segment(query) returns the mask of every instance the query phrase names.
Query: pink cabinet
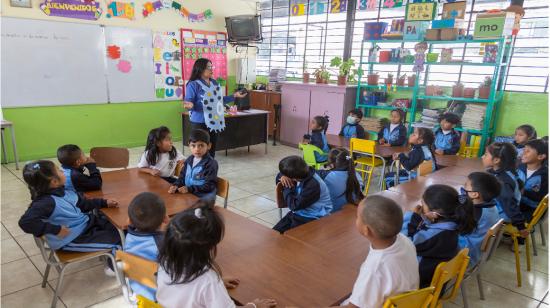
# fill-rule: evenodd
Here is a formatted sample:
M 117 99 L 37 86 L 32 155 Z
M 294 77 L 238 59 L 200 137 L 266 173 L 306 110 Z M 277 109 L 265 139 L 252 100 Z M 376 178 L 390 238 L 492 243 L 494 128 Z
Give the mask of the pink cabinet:
M 306 84 L 299 82 L 284 82 L 282 88 L 281 130 L 280 141 L 286 144 L 295 145 L 301 142 L 303 135 L 308 133 L 309 121 L 314 117 L 318 115 L 329 115 L 329 123 L 328 134 L 338 134 L 341 128 L 345 123 L 345 119 L 349 110 L 355 109 L 356 86 L 344 86 L 317 84 Z

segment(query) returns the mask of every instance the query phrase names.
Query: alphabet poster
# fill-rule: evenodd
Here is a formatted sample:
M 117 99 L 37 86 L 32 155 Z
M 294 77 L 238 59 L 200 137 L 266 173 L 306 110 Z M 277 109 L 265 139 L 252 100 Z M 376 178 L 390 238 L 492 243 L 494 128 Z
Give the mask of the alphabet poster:
M 182 98 L 183 94 L 182 65 L 181 45 L 180 44 L 179 34 L 176 32 L 166 31 L 168 32 L 153 32 L 153 61 L 155 76 L 155 97 L 158 99 L 178 99 Z

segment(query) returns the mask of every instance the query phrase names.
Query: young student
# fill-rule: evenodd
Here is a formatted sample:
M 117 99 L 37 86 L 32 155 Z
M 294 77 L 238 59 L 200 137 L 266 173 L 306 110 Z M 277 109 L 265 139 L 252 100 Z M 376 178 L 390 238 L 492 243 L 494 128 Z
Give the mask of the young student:
M 452 259 L 458 252 L 458 234 L 469 234 L 476 228 L 476 222 L 473 215 L 473 206 L 469 198 L 461 198 L 454 188 L 446 185 L 436 184 L 428 187 L 422 197 L 421 204 L 412 211 L 405 214 L 402 232 L 411 238 L 416 248 L 419 262 L 420 288 L 429 287 L 435 269 L 439 263 Z
M 156 296 L 159 304 L 164 308 L 187 307 L 226 307 L 230 308 L 235 306 L 228 293 L 226 287 L 234 288 L 238 286 L 240 280 L 232 278 L 222 279 L 222 273 L 215 261 L 217 246 L 223 238 L 224 230 L 224 222 L 219 213 L 210 206 L 198 202 L 195 207 L 184 211 L 172 218 L 167 227 L 164 240 L 159 252 L 159 267 L 157 277 L 157 291 Z M 256 299 L 243 307 L 257 308 L 274 307 L 276 302 L 270 299 Z
M 134 197 L 130 203 L 128 209 L 129 222 L 128 231 L 123 249 L 127 252 L 156 262 L 158 261 L 158 252 L 164 236 L 163 230 L 169 221 L 164 202 L 158 195 L 150 192 L 143 192 Z M 153 301 L 157 300 L 155 297 L 156 290 L 152 289 L 137 282 L 131 280 L 129 283 L 133 293 L 141 295 Z
M 459 151 L 460 147 L 460 133 L 454 130 L 454 128 L 460 122 L 460 118 L 456 114 L 447 112 L 440 117 L 440 126 L 435 131 L 435 153 L 441 155 L 455 155 Z
M 473 212 L 477 226 L 472 233 L 459 236 L 459 244 L 460 248 L 469 248 L 470 264 L 474 265 L 479 262 L 481 255 L 481 245 L 489 229 L 499 221 L 500 217 L 496 205 L 496 198 L 500 194 L 501 188 L 500 184 L 496 177 L 488 173 L 482 172 L 473 172 L 468 175 L 464 188 L 461 188 L 461 197 L 468 198 L 472 201 L 474 207 Z
M 37 237 L 45 236 L 48 245 L 52 250 L 80 251 L 95 251 L 107 249 L 120 249 L 120 237 L 115 227 L 102 216 L 92 214 L 92 210 L 107 207 L 117 207 L 117 202 L 109 199 L 87 199 L 73 190 L 63 188 L 66 181 L 64 173 L 55 166 L 53 162 L 46 160 L 38 160 L 25 165 L 23 172 L 23 177 L 29 188 L 32 201 L 29 207 L 19 220 L 19 226 L 24 232 L 32 234 Z M 106 268 L 106 274 L 114 275 L 113 271 Z
M 522 195 L 520 202 L 520 209 L 522 212 L 526 221 L 530 221 L 534 211 L 540 202 L 548 193 L 548 168 L 547 164 L 548 150 L 548 144 L 541 139 L 535 139 L 527 142 L 525 146 L 518 171 L 519 178 L 524 184 Z
M 329 191 L 333 207 L 331 213 L 339 210 L 346 204 L 353 204 L 357 205 L 364 197 L 362 190 L 362 180 L 355 170 L 355 167 L 351 158 L 349 151 L 344 148 L 335 148 L 330 151 L 328 157 L 328 163 L 331 169 L 329 170 L 318 170 L 317 173 L 324 181 Z
M 521 198 L 520 185 L 516 171 L 516 150 L 512 144 L 504 142 L 495 142 L 488 146 L 485 153 L 482 157 L 482 162 L 484 167 L 488 168 L 488 172 L 496 176 L 501 183 L 501 191 L 497 199 L 497 207 L 500 216 L 505 222 L 510 223 L 518 229 L 524 238 L 529 234 L 526 230 L 524 217 L 520 210 L 519 203 Z
M 400 227 L 403 221 L 403 213 L 401 209 L 393 200 L 380 196 L 370 196 L 360 202 L 357 211 L 356 227 L 360 234 L 370 241 L 369 253 L 362 265 L 351 295 L 342 305 L 349 307 L 382 307 L 387 298 L 404 292 L 418 289 L 419 283 L 418 263 L 415 248 L 410 239 L 400 233 Z
M 284 201 L 290 210 L 272 229 L 283 233 L 290 229 L 330 214 L 333 207 L 330 194 L 327 186 L 323 180 L 306 163 L 300 156 L 289 156 L 282 159 L 279 164 L 279 173 L 275 183 L 281 182 L 283 186 L 283 195 Z
M 328 153 L 330 149 L 326 137 L 326 132 L 328 128 L 329 120 L 328 116 L 315 116 L 310 122 L 310 126 L 311 134 L 304 135 L 303 143 L 308 143 L 317 147 L 325 153 L 321 154 L 316 152 L 315 156 L 317 163 L 326 162 L 328 157 Z
M 66 189 L 71 189 L 80 192 L 100 190 L 102 186 L 102 180 L 100 172 L 97 168 L 95 161 L 90 157 L 86 157 L 82 151 L 77 145 L 71 144 L 67 144 L 58 148 L 57 152 L 57 156 L 66 179 L 64 185 Z M 88 169 L 89 175 L 84 174 L 84 167 Z
M 341 136 L 343 136 L 348 139 L 354 138 L 365 139 L 366 135 L 364 129 L 359 123 L 363 117 L 363 112 L 359 109 L 352 109 L 348 114 L 346 120 L 346 124 L 342 128 L 339 134 Z
M 409 142 L 412 146 L 412 150 L 408 154 L 402 153 L 393 153 L 393 160 L 399 160 L 401 165 L 406 170 L 399 170 L 399 182 L 405 182 L 409 180 L 409 174 L 412 178 L 416 178 L 416 172 L 411 171 L 416 168 L 424 161 L 432 160 L 433 171 L 436 169 L 436 163 L 435 156 L 432 152 L 432 148 L 434 140 L 434 134 L 429 128 L 417 127 L 409 137 Z M 390 172 L 386 177 L 386 183 L 387 187 L 392 187 L 394 183 L 395 172 Z
M 172 184 L 177 180 L 174 177 L 174 172 L 178 163 L 183 162 L 184 157 L 173 145 L 170 130 L 164 126 L 152 129 L 149 133 L 145 150 L 137 166 L 141 172 L 144 172 L 154 176 L 159 176 Z
M 210 156 L 208 152 L 210 148 L 210 136 L 206 131 L 199 129 L 195 129 L 190 133 L 189 140 L 189 147 L 192 154 L 186 159 L 183 167 L 178 179 L 169 189 L 169 193 L 191 193 L 204 200 L 210 201 L 214 201 L 216 197 L 217 187 L 217 181 L 218 165 L 216 160 Z
M 514 137 L 514 141 L 513 143 L 517 150 L 517 155 L 518 159 L 521 159 L 524 148 L 528 141 L 532 140 L 537 139 L 537 134 L 535 129 L 532 125 L 526 124 L 525 124 L 516 128 Z
M 405 115 L 403 111 L 399 109 L 395 109 L 391 111 L 390 123 L 383 127 L 378 134 L 378 143 L 383 146 L 401 146 L 405 144 L 406 140 L 407 130 L 403 123 Z

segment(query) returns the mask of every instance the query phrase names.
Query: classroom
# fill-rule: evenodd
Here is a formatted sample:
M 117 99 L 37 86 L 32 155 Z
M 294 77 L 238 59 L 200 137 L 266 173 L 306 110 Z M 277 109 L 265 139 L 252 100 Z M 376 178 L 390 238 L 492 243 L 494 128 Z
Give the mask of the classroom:
M 209 307 L 330 307 L 408 308 L 549 307 L 548 145 L 549 125 L 549 2 L 542 0 L 0 0 L 0 115 L 1 119 L 0 218 L 0 307 L 188 308 Z

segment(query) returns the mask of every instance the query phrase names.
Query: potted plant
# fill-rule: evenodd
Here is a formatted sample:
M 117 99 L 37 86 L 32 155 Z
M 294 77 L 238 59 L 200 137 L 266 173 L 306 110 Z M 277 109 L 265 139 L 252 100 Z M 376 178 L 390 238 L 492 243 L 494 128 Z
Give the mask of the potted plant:
M 303 83 L 309 83 L 310 78 L 310 74 L 311 73 L 307 72 L 307 61 L 304 62 L 303 71 Z
M 484 80 L 480 85 L 478 89 L 478 98 L 483 99 L 488 99 L 490 95 L 492 82 L 492 78 L 488 76 L 484 78 Z
M 405 81 L 407 77 L 406 74 L 404 75 L 402 75 L 398 77 L 397 82 L 397 86 L 405 86 Z
M 475 96 L 476 89 L 474 88 L 464 88 L 463 93 L 463 97 L 466 98 L 474 98 Z
M 436 85 L 427 85 L 425 89 L 425 95 L 428 96 L 439 96 L 443 94 L 443 91 L 441 87 Z
M 328 79 L 329 81 L 330 74 L 324 65 L 321 66 L 321 67 L 315 70 L 314 75 L 316 78 L 316 83 L 319 84 L 324 84 L 322 83 L 328 84 Z
M 379 77 L 378 73 L 372 73 L 367 75 L 367 81 L 368 85 L 378 85 Z
M 389 86 L 391 86 L 393 83 L 393 77 L 394 77 L 392 73 L 389 73 L 387 77 L 386 79 L 385 77 L 385 84 Z
M 408 87 L 414 87 L 416 82 L 416 74 L 412 74 L 412 75 L 408 77 Z
M 464 86 L 462 83 L 457 81 L 453 87 L 452 88 L 452 97 L 463 97 L 464 87 Z
M 338 69 L 338 85 L 346 85 L 346 82 L 350 73 L 351 69 L 355 64 L 354 60 L 352 59 L 343 60 L 339 57 L 336 57 L 331 60 L 330 65 L 332 67 L 337 67 Z
M 351 73 L 348 76 L 347 82 L 349 83 L 353 83 L 358 81 L 360 75 L 362 77 L 364 73 L 362 69 L 360 68 L 356 69 L 353 69 Z M 357 80 L 356 78 L 357 75 Z

